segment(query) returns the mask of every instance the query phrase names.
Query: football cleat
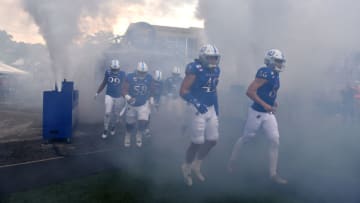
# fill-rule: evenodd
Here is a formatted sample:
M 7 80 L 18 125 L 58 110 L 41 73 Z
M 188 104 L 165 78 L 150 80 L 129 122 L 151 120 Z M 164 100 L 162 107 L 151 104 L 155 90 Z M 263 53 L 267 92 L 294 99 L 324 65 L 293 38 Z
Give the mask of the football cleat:
M 151 136 L 151 132 L 149 128 L 147 128 L 146 130 L 145 128 L 144 134 L 145 138 L 150 138 Z
M 142 134 L 138 132 L 136 135 L 136 144 L 139 148 L 140 147 L 142 146 Z
M 286 184 L 289 182 L 285 179 L 284 179 L 277 175 L 274 175 L 270 177 L 271 181 L 278 184 Z
M 106 139 L 107 137 L 107 130 L 104 130 L 103 134 L 101 136 L 102 139 Z
M 130 134 L 127 134 L 127 132 L 124 138 L 124 146 L 126 147 L 130 147 L 131 145 L 131 139 Z
M 113 130 L 110 131 L 111 136 L 114 136 L 116 132 L 114 128 Z
M 184 178 L 185 184 L 189 186 L 192 186 L 193 182 L 192 183 L 191 169 L 191 165 L 184 163 L 181 167 L 183 176 Z

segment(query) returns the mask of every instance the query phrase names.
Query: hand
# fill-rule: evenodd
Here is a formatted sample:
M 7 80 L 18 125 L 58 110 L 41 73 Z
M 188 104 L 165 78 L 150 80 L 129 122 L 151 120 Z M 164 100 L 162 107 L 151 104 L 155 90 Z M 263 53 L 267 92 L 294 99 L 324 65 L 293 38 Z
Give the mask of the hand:
M 205 114 L 208 110 L 206 106 L 206 105 L 199 103 L 195 103 L 194 105 L 197 110 L 200 114 Z
M 129 98 L 131 99 L 127 100 L 128 104 L 133 105 L 135 104 L 136 100 L 135 98 Z
M 154 97 L 150 97 L 149 99 L 149 103 L 152 107 L 153 106 L 155 102 L 154 101 Z
M 279 104 L 277 101 L 275 101 L 273 106 L 274 108 L 278 108 Z
M 95 101 L 98 95 L 98 93 L 96 93 L 94 97 L 94 99 Z
M 125 99 L 127 103 L 131 105 L 135 104 L 136 100 L 136 99 L 127 94 L 127 95 L 124 96 Z
M 275 107 L 274 109 L 274 107 L 267 104 L 266 104 L 263 106 L 265 110 L 269 113 L 275 113 L 276 109 Z

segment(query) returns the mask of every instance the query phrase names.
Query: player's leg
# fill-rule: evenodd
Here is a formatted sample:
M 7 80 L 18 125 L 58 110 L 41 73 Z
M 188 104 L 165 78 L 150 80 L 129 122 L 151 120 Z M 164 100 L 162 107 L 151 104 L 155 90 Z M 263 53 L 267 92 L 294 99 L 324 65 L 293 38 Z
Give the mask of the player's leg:
M 269 173 L 271 180 L 277 183 L 282 184 L 286 184 L 287 182 L 286 180 L 280 177 L 277 173 L 278 156 L 279 144 L 279 133 L 278 126 L 276 118 L 274 114 L 268 114 L 266 119 L 263 124 L 263 127 L 266 134 L 270 142 L 269 153 Z
M 137 128 L 136 124 L 137 120 L 137 112 L 135 108 L 136 107 L 128 106 L 128 108 L 126 112 L 126 131 L 124 139 L 124 146 L 126 147 L 130 147 L 131 143 L 131 137 L 135 136 L 137 132 Z
M 234 164 L 237 159 L 242 148 L 244 144 L 245 144 L 253 138 L 260 127 L 262 123 L 265 113 L 255 111 L 250 107 L 248 111 L 248 114 L 246 123 L 243 132 L 242 136 L 237 140 L 233 147 L 232 151 L 228 165 L 228 169 L 231 173 L 234 169 Z
M 186 153 L 185 163 L 182 164 L 182 170 L 185 181 L 188 186 L 192 186 L 192 179 L 191 175 L 192 165 L 199 151 L 201 146 L 205 143 L 205 125 L 206 119 L 205 115 L 196 115 L 194 110 L 192 111 L 191 126 L 191 132 L 190 136 L 191 140 L 190 146 L 187 148 Z
M 144 105 L 137 107 L 138 119 L 138 131 L 136 135 L 136 143 L 138 147 L 141 147 L 142 145 L 142 138 L 146 133 L 146 131 L 148 124 L 150 113 L 150 107 L 148 102 L 147 101 Z
M 102 135 L 102 138 L 105 139 L 107 138 L 109 127 L 110 122 L 111 118 L 111 114 L 113 106 L 113 98 L 111 96 L 107 95 L 105 95 L 105 107 L 104 124 L 104 131 Z
M 115 135 L 115 129 L 117 116 L 116 113 L 118 111 L 117 106 L 118 108 L 117 101 L 118 98 L 112 98 L 112 102 L 113 104 L 111 110 L 110 116 L 110 120 L 109 125 L 110 135 Z
M 218 128 L 219 124 L 218 117 L 216 114 L 214 107 L 210 107 L 206 115 L 205 134 L 205 140 L 204 144 L 202 144 L 195 160 L 193 163 L 192 167 L 196 176 L 197 176 L 199 180 L 203 181 L 206 179 L 205 178 L 201 172 L 201 168 L 202 162 L 208 154 L 212 148 L 216 145 L 217 141 L 219 138 L 219 132 Z
M 109 123 L 111 123 L 110 132 L 111 135 L 115 135 L 116 129 L 118 126 L 120 122 L 121 116 L 121 114 L 124 114 L 125 109 L 124 109 L 126 106 L 126 102 L 124 98 L 122 97 L 118 97 L 120 98 L 114 98 L 114 102 L 112 114 L 112 121 Z
M 146 121 L 144 135 L 145 137 L 150 138 L 151 136 L 150 124 L 151 118 L 152 117 L 151 114 L 152 113 L 150 113 L 148 121 Z
M 143 135 L 148 138 L 151 137 L 150 120 L 151 122 L 151 109 L 152 111 L 150 104 L 147 104 L 148 109 L 145 113 L 147 114 L 143 115 L 142 116 L 146 118 L 147 116 L 147 120 L 145 124 L 145 129 Z

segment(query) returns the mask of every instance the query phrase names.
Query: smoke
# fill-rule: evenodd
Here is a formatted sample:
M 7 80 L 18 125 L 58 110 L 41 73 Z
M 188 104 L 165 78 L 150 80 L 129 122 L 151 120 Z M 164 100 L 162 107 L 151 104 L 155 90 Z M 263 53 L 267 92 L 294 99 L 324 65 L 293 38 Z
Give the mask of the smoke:
M 81 118 L 89 118 L 96 119 L 99 112 L 92 109 L 96 103 L 90 102 L 96 88 L 94 82 L 95 75 L 99 65 L 99 61 L 103 52 L 111 42 L 112 35 L 111 33 L 113 24 L 115 24 L 118 15 L 117 10 L 123 6 L 127 6 L 131 4 L 136 4 L 142 1 L 130 1 L 96 0 L 54 1 L 22 0 L 23 9 L 31 16 L 38 27 L 41 34 L 46 44 L 49 54 L 51 69 L 53 73 L 46 76 L 49 81 L 53 81 L 51 87 L 55 84 L 61 89 L 61 81 L 65 79 L 74 81 L 77 89 L 80 91 L 80 103 L 84 104 L 80 106 L 80 112 Z M 96 36 L 100 38 L 100 42 L 95 40 Z M 110 33 L 102 36 L 101 33 Z M 93 43 L 91 38 L 97 42 Z
M 298 78 L 311 77 L 309 86 L 314 86 L 315 77 L 321 76 L 332 63 L 343 60 L 345 54 L 358 49 L 359 41 L 358 36 L 360 30 L 353 26 L 359 17 L 357 10 L 360 5 L 357 1 L 347 0 L 342 2 L 334 1 L 307 1 L 303 2 L 280 0 L 266 2 L 259 0 L 224 1 L 200 0 L 198 6 L 198 17 L 205 20 L 205 28 L 210 41 L 218 45 L 223 53 L 223 66 L 229 71 L 223 71 L 233 81 L 238 80 L 246 84 L 253 76 L 253 72 L 262 64 L 262 59 L 265 51 L 271 48 L 277 48 L 283 51 L 288 61 L 288 70 L 284 74 L 284 80 L 297 86 L 303 82 Z
M 78 0 L 74 1 L 64 0 L 66 1 L 47 2 L 36 0 L 24 0 L 23 2 L 24 8 L 32 17 L 39 28 L 39 31 L 45 40 L 50 56 L 54 73 L 54 78 L 58 84 L 64 78 L 72 77 L 71 66 L 70 50 L 74 44 L 75 40 L 77 40 L 88 30 L 82 30 L 81 28 L 86 28 L 86 20 L 100 18 L 100 24 L 103 24 L 102 28 L 108 27 L 108 30 L 111 30 L 111 23 L 114 22 L 116 15 L 115 4 L 111 1 L 106 1 L 94 0 L 90 1 Z M 81 22 L 85 22 L 85 26 L 80 26 Z M 119 2 L 120 5 L 123 2 Z
M 358 12 L 360 3 L 353 0 L 336 1 L 332 0 L 307 1 L 283 0 L 264 1 L 258 0 L 221 1 L 209 0 L 198 0 L 198 17 L 204 20 L 208 41 L 217 45 L 222 53 L 221 65 L 222 73 L 220 83 L 223 87 L 234 85 L 246 86 L 254 77 L 256 71 L 262 64 L 265 51 L 271 48 L 277 48 L 283 51 L 287 59 L 287 69 L 281 75 L 281 88 L 279 94 L 280 107 L 278 115 L 282 144 L 280 148 L 280 173 L 293 182 L 297 183 L 298 196 L 305 196 L 312 190 L 320 196 L 327 193 L 319 190 L 332 184 L 341 177 L 340 173 L 346 174 L 345 180 L 351 179 L 356 167 L 351 165 L 351 157 L 348 152 L 358 153 L 355 144 L 351 145 L 340 138 L 339 133 L 354 135 L 358 133 L 339 124 L 331 106 L 337 95 L 335 87 L 338 79 L 332 71 L 334 66 L 343 66 L 343 60 L 350 53 L 359 49 L 359 29 L 355 27 L 360 16 Z M 80 105 L 83 119 L 102 118 L 103 111 L 98 104 L 90 102 L 98 84 L 94 84 L 94 75 L 98 60 L 106 45 L 82 45 L 85 36 L 98 31 L 111 31 L 118 14 L 124 7 L 134 4 L 142 4 L 144 1 L 86 0 L 41 1 L 37 0 L 23 0 L 24 9 L 32 16 L 47 45 L 54 73 L 53 80 L 59 82 L 64 78 L 74 81 L 80 91 Z M 219 142 L 204 163 L 204 170 L 210 182 L 206 182 L 206 193 L 216 195 L 227 190 L 236 193 L 240 190 L 234 180 L 240 179 L 225 175 L 225 166 L 233 143 L 241 133 L 245 118 L 244 107 L 247 101 L 243 90 L 228 92 L 223 88 L 219 90 L 220 107 L 220 138 Z M 159 137 L 154 145 L 158 153 L 154 160 L 159 163 L 157 172 L 164 183 L 170 178 L 181 179 L 179 167 L 184 155 L 188 138 L 181 137 L 179 130 L 181 123 L 170 110 L 153 116 L 154 134 Z M 261 173 L 266 178 L 264 153 L 251 151 L 248 159 L 259 165 L 248 166 L 246 161 L 244 174 L 238 175 L 243 178 L 249 174 L 251 178 Z M 159 3 L 157 12 L 168 12 L 165 10 L 182 4 L 173 0 Z M 255 178 L 244 193 L 254 194 L 253 187 L 266 194 L 269 187 L 259 189 Z M 312 180 L 316 180 L 320 177 L 324 183 L 313 184 Z M 351 136 L 346 139 L 358 143 L 359 139 Z M 239 185 L 246 190 L 246 180 Z M 252 169 L 257 167 L 265 170 L 257 169 L 255 175 Z M 153 61 L 154 66 L 162 63 Z M 344 146 L 352 148 L 346 151 Z M 333 166 L 345 166 L 341 169 Z M 339 188 L 346 185 L 340 183 Z M 328 174 L 321 173 L 326 170 Z
M 220 83 L 223 87 L 235 84 L 246 87 L 254 78 L 256 71 L 263 63 L 263 58 L 267 49 L 276 48 L 283 51 L 287 60 L 287 68 L 281 75 L 281 86 L 278 100 L 280 104 L 277 116 L 279 123 L 281 137 L 280 156 L 280 170 L 292 180 L 297 187 L 298 194 L 313 196 L 324 202 L 337 202 L 343 201 L 354 202 L 358 201 L 358 195 L 346 184 L 357 178 L 356 171 L 359 165 L 350 163 L 357 158 L 347 151 L 354 139 L 358 140 L 355 126 L 347 124 L 342 121 L 338 106 L 341 101 L 339 87 L 349 82 L 345 79 L 352 77 L 343 77 L 346 63 L 344 62 L 347 57 L 359 51 L 360 37 L 360 29 L 355 26 L 360 16 L 359 10 L 360 3 L 353 0 L 338 1 L 332 0 L 309 1 L 279 0 L 268 1 L 254 0 L 231 1 L 199 0 L 198 7 L 198 18 L 205 20 L 205 29 L 209 42 L 216 44 L 222 53 L 221 63 L 222 75 Z M 238 108 L 238 103 L 234 104 L 237 96 L 229 96 L 220 101 L 223 110 L 225 99 L 235 106 L 232 110 Z M 339 190 L 348 194 L 346 198 L 337 193 L 329 194 L 324 190 L 331 190 L 336 187 L 343 188 Z M 241 133 L 242 129 L 238 129 L 228 143 L 234 142 Z M 343 182 L 336 186 L 335 179 Z M 242 120 L 241 112 L 236 119 Z M 224 120 L 230 115 L 222 115 Z M 223 121 L 222 126 L 230 124 Z M 259 160 L 255 157 L 249 159 Z M 233 92 L 234 95 L 240 92 Z

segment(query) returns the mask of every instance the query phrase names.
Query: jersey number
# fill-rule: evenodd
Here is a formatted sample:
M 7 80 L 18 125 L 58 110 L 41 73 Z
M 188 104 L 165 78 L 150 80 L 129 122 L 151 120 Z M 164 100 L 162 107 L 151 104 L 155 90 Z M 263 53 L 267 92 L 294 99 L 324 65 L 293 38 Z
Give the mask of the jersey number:
M 213 79 L 210 77 L 206 83 L 205 86 L 201 87 L 206 91 L 204 92 L 214 92 L 216 89 L 217 82 L 217 78 Z
M 109 83 L 120 84 L 120 79 L 116 77 L 108 77 L 108 81 Z
M 147 86 L 143 85 L 136 85 L 135 87 L 134 85 L 134 90 L 136 95 L 145 95 L 147 94 L 147 90 L 148 90 Z

